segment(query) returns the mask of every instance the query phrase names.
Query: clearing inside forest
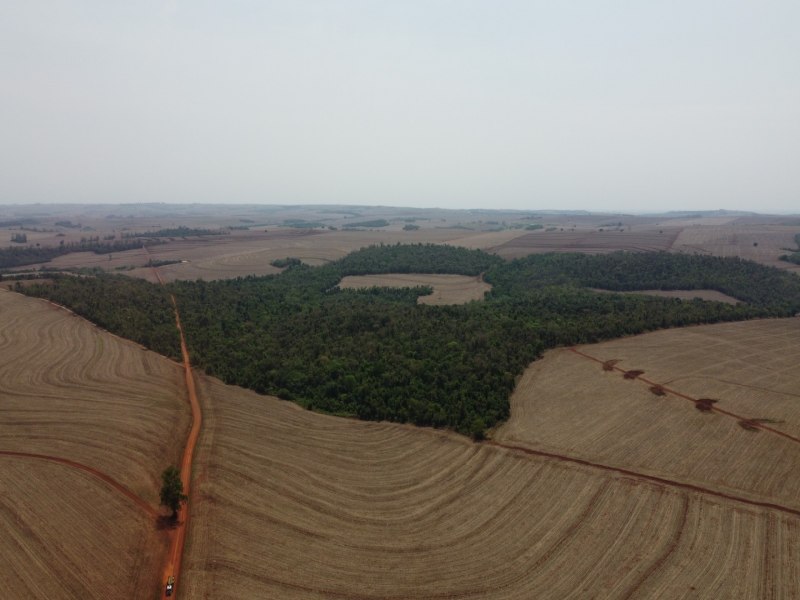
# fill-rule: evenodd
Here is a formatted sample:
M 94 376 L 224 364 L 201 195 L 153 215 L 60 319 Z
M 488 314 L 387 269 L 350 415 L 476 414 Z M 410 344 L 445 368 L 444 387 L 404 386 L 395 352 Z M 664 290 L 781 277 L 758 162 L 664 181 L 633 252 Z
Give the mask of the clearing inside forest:
M 365 289 L 375 287 L 396 287 L 405 288 L 421 286 L 430 286 L 433 290 L 433 294 L 418 297 L 418 303 L 434 305 L 461 304 L 475 300 L 482 300 L 487 292 L 491 290 L 491 285 L 483 281 L 481 276 L 470 276 L 447 274 L 431 274 L 400 273 L 392 274 L 349 276 L 343 278 L 339 284 L 341 289 Z
M 659 297 L 674 298 L 689 300 L 697 299 L 711 301 L 716 301 L 734 305 L 739 303 L 740 301 L 731 296 L 715 290 L 700 289 L 696 290 L 659 290 L 655 289 L 651 290 L 622 291 L 608 290 L 596 288 L 589 288 L 593 291 L 601 293 L 613 293 L 632 294 L 647 295 Z

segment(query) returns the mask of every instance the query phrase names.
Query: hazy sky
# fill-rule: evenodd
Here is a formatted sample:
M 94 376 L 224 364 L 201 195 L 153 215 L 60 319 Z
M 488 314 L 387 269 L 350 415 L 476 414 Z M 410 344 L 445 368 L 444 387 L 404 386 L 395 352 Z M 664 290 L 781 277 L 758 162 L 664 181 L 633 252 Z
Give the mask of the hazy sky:
M 483 1 L 457 0 L 156 2 L 0 0 L 0 204 L 36 202 L 184 202 L 331 203 L 536 209 L 649 210 L 721 208 L 800 213 L 800 2 L 794 0 Z

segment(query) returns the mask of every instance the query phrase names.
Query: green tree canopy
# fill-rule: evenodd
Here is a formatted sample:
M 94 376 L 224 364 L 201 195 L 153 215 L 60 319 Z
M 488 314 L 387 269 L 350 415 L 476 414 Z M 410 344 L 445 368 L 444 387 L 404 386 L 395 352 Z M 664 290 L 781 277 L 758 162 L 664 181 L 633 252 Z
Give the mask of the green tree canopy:
M 186 502 L 188 498 L 183 492 L 183 485 L 180 476 L 179 470 L 174 466 L 169 466 L 162 472 L 162 486 L 160 494 L 161 505 L 165 506 L 171 510 L 173 519 L 177 518 L 177 513 L 182 503 Z

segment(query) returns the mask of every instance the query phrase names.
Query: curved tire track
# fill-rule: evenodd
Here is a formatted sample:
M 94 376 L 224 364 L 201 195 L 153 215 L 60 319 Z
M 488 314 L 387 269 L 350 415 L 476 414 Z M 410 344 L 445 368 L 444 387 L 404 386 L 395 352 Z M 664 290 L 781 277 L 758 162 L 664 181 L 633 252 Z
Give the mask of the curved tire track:
M 153 507 L 143 499 L 108 475 L 92 467 L 64 458 L 48 455 L 11 451 L 0 451 L 0 456 L 46 460 L 81 470 L 90 474 L 106 483 L 127 497 L 154 519 L 160 517 L 160 513 Z
M 800 517 L 800 509 L 793 508 L 779 504 L 751 499 L 689 483 L 639 472 L 620 467 L 608 465 L 566 455 L 531 449 L 527 447 L 501 443 L 492 440 L 482 443 L 497 447 L 534 456 L 551 459 L 624 475 L 629 477 L 654 483 L 662 486 L 666 486 L 716 497 L 757 507 L 769 509 Z

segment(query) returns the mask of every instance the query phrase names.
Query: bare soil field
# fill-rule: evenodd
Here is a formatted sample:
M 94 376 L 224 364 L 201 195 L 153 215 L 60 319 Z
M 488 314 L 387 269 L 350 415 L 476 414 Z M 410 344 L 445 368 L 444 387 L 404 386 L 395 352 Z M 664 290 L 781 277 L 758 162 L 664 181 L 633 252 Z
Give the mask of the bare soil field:
M 578 348 L 579 354 L 566 349 L 552 351 L 526 371 L 511 399 L 511 419 L 493 434 L 495 440 L 595 460 L 603 463 L 661 475 L 734 493 L 800 508 L 800 373 L 796 366 L 800 360 L 800 348 L 796 343 L 800 330 L 800 318 L 712 325 L 662 331 Z M 743 428 L 742 420 L 755 420 L 776 431 Z M 695 401 L 711 398 L 712 410 L 702 411 Z M 634 375 L 628 380 L 623 376 L 624 371 Z
M 199 390 L 206 420 L 195 470 L 193 526 L 186 555 L 184 592 L 188 598 L 342 599 L 495 598 L 649 598 L 653 597 L 742 598 L 789 597 L 800 582 L 798 516 L 552 458 L 545 458 L 469 440 L 447 433 L 392 424 L 359 422 L 304 411 L 295 405 L 200 377 Z
M 180 366 L 131 342 L 121 339 L 62 309 L 43 301 L 0 290 L 0 378 L 3 395 L 3 410 L 0 414 L 0 450 L 58 455 L 96 468 L 111 475 L 138 494 L 157 504 L 162 462 L 177 461 L 180 442 L 174 438 L 188 429 L 188 411 L 180 399 L 185 398 Z
M 428 286 L 433 287 L 433 294 L 419 297 L 417 303 L 434 305 L 461 304 L 476 300 L 482 300 L 486 292 L 491 289 L 491 285 L 483 281 L 480 276 L 474 277 L 460 275 L 438 274 L 386 274 L 384 275 L 348 276 L 339 283 L 339 287 L 346 289 L 362 289 L 374 287 L 405 287 Z
M 735 256 L 768 265 L 800 272 L 800 266 L 779 260 L 780 256 L 787 253 L 787 249 L 797 248 L 794 237 L 800 230 L 800 225 L 761 225 L 733 223 L 720 226 L 696 226 L 684 228 L 672 247 L 673 251 L 692 253 L 692 252 L 722 256 Z
M 535 253 L 561 252 L 605 253 L 619 250 L 638 251 L 663 251 L 670 250 L 681 229 L 670 228 L 648 230 L 626 230 L 552 231 L 540 230 L 517 237 L 505 243 L 492 248 L 493 252 L 504 258 L 511 259 Z
M 161 472 L 169 463 L 177 463 L 189 418 L 180 366 L 135 344 L 122 340 L 47 302 L 0 290 L 0 400 L 0 460 L 3 476 L 0 480 L 0 578 L 4 583 L 4 598 L 105 598 L 111 589 L 117 597 L 152 598 L 166 541 L 156 526 Z M 85 465 L 86 470 L 39 458 L 3 455 L 8 452 L 44 455 Z M 137 500 L 132 499 L 91 471 L 110 477 Z
M 715 290 L 651 290 L 629 291 L 621 292 L 596 288 L 589 288 L 593 291 L 604 293 L 611 293 L 634 294 L 655 296 L 659 297 L 676 298 L 688 300 L 697 299 L 722 302 L 729 304 L 738 304 L 740 301 L 733 297 Z
M 360 248 L 381 243 L 456 243 L 460 236 L 466 236 L 474 232 L 455 229 L 422 229 L 415 231 L 374 231 L 370 230 L 332 231 L 317 229 L 283 229 L 264 232 L 236 232 L 229 235 L 176 239 L 145 248 L 107 254 L 88 252 L 73 253 L 58 257 L 45 264 L 35 265 L 56 269 L 86 267 L 92 267 L 144 278 L 156 283 L 152 269 L 146 267 L 149 261 L 176 261 L 158 268 L 165 281 L 202 279 L 209 280 L 279 273 L 280 269 L 269 264 L 276 259 L 295 257 L 310 265 L 318 265 L 338 259 Z
M 158 560 L 165 547 L 163 538 L 156 529 L 153 519 L 133 505 L 131 501 L 90 475 L 47 461 L 0 456 L 0 571 L 2 598 L 62 599 L 73 598 L 154 598 L 159 565 Z

